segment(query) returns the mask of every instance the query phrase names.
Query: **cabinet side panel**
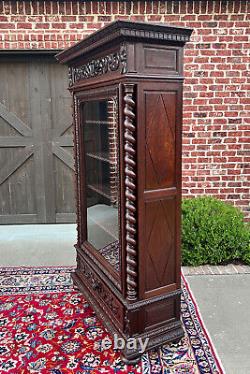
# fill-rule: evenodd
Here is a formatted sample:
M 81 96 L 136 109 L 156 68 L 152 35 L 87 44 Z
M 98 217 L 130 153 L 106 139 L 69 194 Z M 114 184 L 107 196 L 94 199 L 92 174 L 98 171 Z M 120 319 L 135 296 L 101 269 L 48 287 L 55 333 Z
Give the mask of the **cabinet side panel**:
M 175 239 L 176 235 L 175 228 L 175 208 L 176 202 L 174 196 L 166 199 L 161 199 L 154 201 L 149 201 L 145 203 L 145 222 L 146 244 L 145 248 L 146 262 L 146 277 L 145 281 L 146 285 L 145 290 L 146 292 L 157 289 L 167 285 L 171 285 L 175 283 L 175 250 L 176 244 Z
M 146 82 L 141 92 L 141 101 L 145 108 L 143 117 L 144 137 L 141 141 L 145 146 L 140 145 L 141 157 L 144 161 L 143 183 L 144 187 L 140 190 L 143 198 L 143 215 L 142 224 L 143 248 L 141 258 L 141 297 L 146 298 L 162 295 L 177 290 L 180 284 L 180 208 L 181 172 L 180 168 L 181 152 L 181 126 L 180 83 L 159 83 L 150 85 Z
M 170 92 L 166 93 L 158 92 L 147 92 L 145 95 L 146 119 L 146 146 L 145 144 L 146 162 L 145 185 L 146 189 L 157 189 L 174 186 L 175 184 L 175 119 L 176 97 L 176 92 Z

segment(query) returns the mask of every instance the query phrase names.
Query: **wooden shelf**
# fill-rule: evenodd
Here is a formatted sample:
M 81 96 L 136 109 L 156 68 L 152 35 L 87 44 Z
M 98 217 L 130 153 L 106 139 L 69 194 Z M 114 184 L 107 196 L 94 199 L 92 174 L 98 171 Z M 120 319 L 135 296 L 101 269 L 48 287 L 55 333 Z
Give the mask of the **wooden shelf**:
M 101 124 L 106 125 L 110 125 L 114 122 L 110 121 L 100 120 L 85 120 L 85 122 L 84 120 L 85 124 L 90 124 L 103 125 Z
M 91 184 L 87 184 L 87 187 L 99 194 L 109 199 L 110 201 L 111 199 L 110 192 L 108 188 L 105 188 L 105 190 L 101 189 L 96 185 Z
M 106 162 L 110 164 L 115 164 L 115 162 L 110 160 L 108 157 L 108 152 L 106 153 L 102 152 L 104 153 L 94 153 L 96 154 L 90 153 L 86 153 L 87 156 L 95 159 L 101 161 Z

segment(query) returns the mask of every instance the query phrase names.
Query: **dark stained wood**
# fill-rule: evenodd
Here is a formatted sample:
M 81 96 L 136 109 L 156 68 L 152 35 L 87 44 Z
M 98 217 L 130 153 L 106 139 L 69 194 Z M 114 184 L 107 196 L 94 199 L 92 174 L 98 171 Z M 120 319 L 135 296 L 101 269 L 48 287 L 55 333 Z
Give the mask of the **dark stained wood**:
M 170 196 L 176 195 L 177 194 L 177 190 L 176 187 L 171 187 L 169 188 L 158 189 L 152 190 L 148 190 L 144 191 L 144 199 L 147 201 L 157 200 L 160 198 L 164 198 Z
M 117 21 L 56 56 L 61 63 L 68 63 L 70 70 L 69 83 L 74 102 L 74 149 L 75 161 L 78 241 L 76 245 L 77 255 L 77 269 L 72 275 L 74 282 L 89 300 L 110 331 L 117 334 L 126 340 L 131 337 L 149 338 L 147 349 L 157 347 L 163 343 L 178 339 L 183 336 L 180 315 L 181 278 L 180 265 L 180 214 L 181 192 L 181 154 L 183 46 L 189 39 L 192 30 L 161 25 Z M 119 273 L 115 273 L 103 258 L 87 240 L 87 226 L 86 183 L 83 132 L 83 121 L 81 107 L 84 101 L 109 97 L 111 91 L 116 92 L 118 96 L 120 213 L 120 247 L 121 268 Z M 125 348 L 122 353 L 127 361 L 134 362 L 139 358 L 140 353 Z
M 149 45 L 142 43 L 139 48 L 140 50 L 140 65 L 139 70 L 144 74 L 165 75 L 163 74 L 177 76 L 181 74 L 180 67 L 178 63 L 179 55 L 179 49 L 175 47 L 169 46 L 162 46 L 149 44 Z
M 0 214 L 0 222 L 5 224 L 22 223 L 38 223 L 75 222 L 73 184 L 73 166 L 72 117 L 70 112 L 71 98 L 67 90 L 67 67 L 58 65 L 53 57 L 37 55 L 5 55 L 0 57 L 0 71 L 1 75 L 0 88 Z
M 176 233 L 175 227 L 176 203 L 174 198 L 167 198 L 154 201 L 145 202 L 145 247 L 144 251 L 145 261 L 144 265 L 145 269 L 145 297 L 153 296 L 163 292 L 165 288 L 173 285 L 172 290 L 176 289 L 175 257 L 176 255 L 176 241 L 175 243 Z
M 181 125 L 179 115 L 180 83 L 164 83 L 151 81 L 143 83 L 139 86 L 139 99 L 142 106 L 145 102 L 145 112 L 141 113 L 139 119 L 143 125 L 141 130 L 142 136 L 139 135 L 139 156 L 146 169 L 140 169 L 141 188 L 139 192 L 139 207 L 141 211 L 141 223 L 144 228 L 141 232 L 141 239 L 139 243 L 141 247 L 140 255 L 141 259 L 141 280 L 144 285 L 141 289 L 141 297 L 146 298 L 175 290 L 179 288 L 180 260 L 180 244 L 178 240 L 180 222 L 179 199 L 181 188 L 177 181 L 180 177 L 179 162 L 181 155 L 180 149 L 181 133 L 178 129 Z
M 145 130 L 146 163 L 145 167 L 146 171 L 145 180 L 145 186 L 147 190 L 152 189 L 157 189 L 167 187 L 171 187 L 175 185 L 175 126 L 176 96 L 176 92 L 159 92 L 159 86 L 156 91 L 151 90 L 149 91 L 144 90 L 146 111 L 145 116 L 146 126 Z
M 118 20 L 109 24 L 100 30 L 97 31 L 88 37 L 79 42 L 75 45 L 61 52 L 57 56 L 58 60 L 63 63 L 70 63 L 71 66 L 76 62 L 83 60 L 90 55 L 92 56 L 92 52 L 100 52 L 100 47 L 106 50 L 110 45 L 120 45 L 125 39 L 127 43 L 131 41 L 135 42 L 142 41 L 148 43 L 157 44 L 155 43 L 166 45 L 184 46 L 185 43 L 189 40 L 192 30 L 187 28 L 172 26 L 161 23 L 158 24 L 152 23 L 134 22 Z M 81 55 L 84 50 L 85 56 Z

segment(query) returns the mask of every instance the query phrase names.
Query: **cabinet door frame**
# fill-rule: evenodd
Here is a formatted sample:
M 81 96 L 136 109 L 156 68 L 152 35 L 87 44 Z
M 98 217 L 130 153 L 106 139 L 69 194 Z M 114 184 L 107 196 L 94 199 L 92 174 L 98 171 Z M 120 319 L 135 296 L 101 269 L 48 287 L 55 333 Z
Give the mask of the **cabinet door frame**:
M 122 132 L 119 125 L 120 118 L 119 105 L 117 106 L 118 114 L 117 112 L 118 144 L 118 149 L 119 188 L 119 214 L 118 219 L 119 229 L 120 271 L 119 274 L 88 241 L 87 238 L 87 214 L 86 191 L 84 148 L 83 136 L 81 135 L 83 120 L 82 106 L 85 102 L 103 100 L 111 97 L 116 97 L 119 103 L 119 88 L 118 84 L 112 84 L 104 88 L 83 87 L 84 89 L 74 94 L 74 99 L 75 103 L 74 112 L 78 118 L 77 123 L 74 120 L 75 137 L 74 135 L 75 152 L 76 182 L 77 206 L 80 218 L 77 223 L 78 237 L 77 247 L 81 249 L 89 259 L 95 263 L 97 267 L 101 269 L 106 276 L 116 285 L 118 289 L 121 289 L 121 281 L 123 278 L 124 266 L 123 262 L 124 232 L 122 224 L 124 207 L 123 201 L 122 154 Z
M 181 201 L 181 156 L 182 134 L 182 81 L 177 79 L 175 80 L 164 80 L 158 79 L 157 82 L 146 79 L 138 83 L 138 90 L 137 94 L 138 100 L 137 106 L 142 109 L 138 113 L 138 121 L 141 126 L 140 131 L 138 131 L 138 166 L 140 161 L 141 167 L 138 168 L 138 208 L 140 212 L 138 225 L 139 259 L 139 272 L 140 276 L 139 283 L 139 297 L 142 299 L 147 299 L 151 297 L 156 297 L 163 292 L 174 292 L 181 287 L 180 280 L 177 275 L 180 273 L 180 255 L 180 239 Z M 146 131 L 147 121 L 146 94 L 150 93 L 159 95 L 174 92 L 176 96 L 175 109 L 175 139 L 174 143 L 175 151 L 175 158 L 174 169 L 175 177 L 172 185 L 167 185 L 156 188 L 147 188 L 147 183 L 146 162 L 147 146 Z M 146 281 L 148 277 L 146 270 L 147 252 L 147 248 L 148 244 L 146 236 L 146 226 L 147 222 L 146 211 L 146 203 L 166 201 L 171 199 L 175 199 L 175 223 L 172 224 L 175 226 L 174 244 L 175 248 L 175 281 L 167 284 L 162 284 L 158 287 L 147 291 Z M 164 157 L 164 149 L 158 149 L 159 154 L 155 154 L 156 159 Z M 150 228 L 150 236 L 156 226 L 154 221 Z M 159 131 L 156 125 L 154 131 Z

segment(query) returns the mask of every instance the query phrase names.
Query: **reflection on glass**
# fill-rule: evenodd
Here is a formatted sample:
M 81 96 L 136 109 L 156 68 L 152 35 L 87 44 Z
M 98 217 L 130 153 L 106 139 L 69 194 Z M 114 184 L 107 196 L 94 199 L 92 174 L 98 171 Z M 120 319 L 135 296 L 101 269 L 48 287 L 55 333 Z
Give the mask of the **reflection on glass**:
M 115 98 L 107 100 L 91 101 L 83 103 L 84 137 L 85 161 L 86 168 L 85 173 L 86 177 L 87 197 L 87 239 L 114 268 L 115 270 L 119 271 L 119 240 L 118 217 L 118 197 L 117 148 L 117 124 L 116 117 Z

